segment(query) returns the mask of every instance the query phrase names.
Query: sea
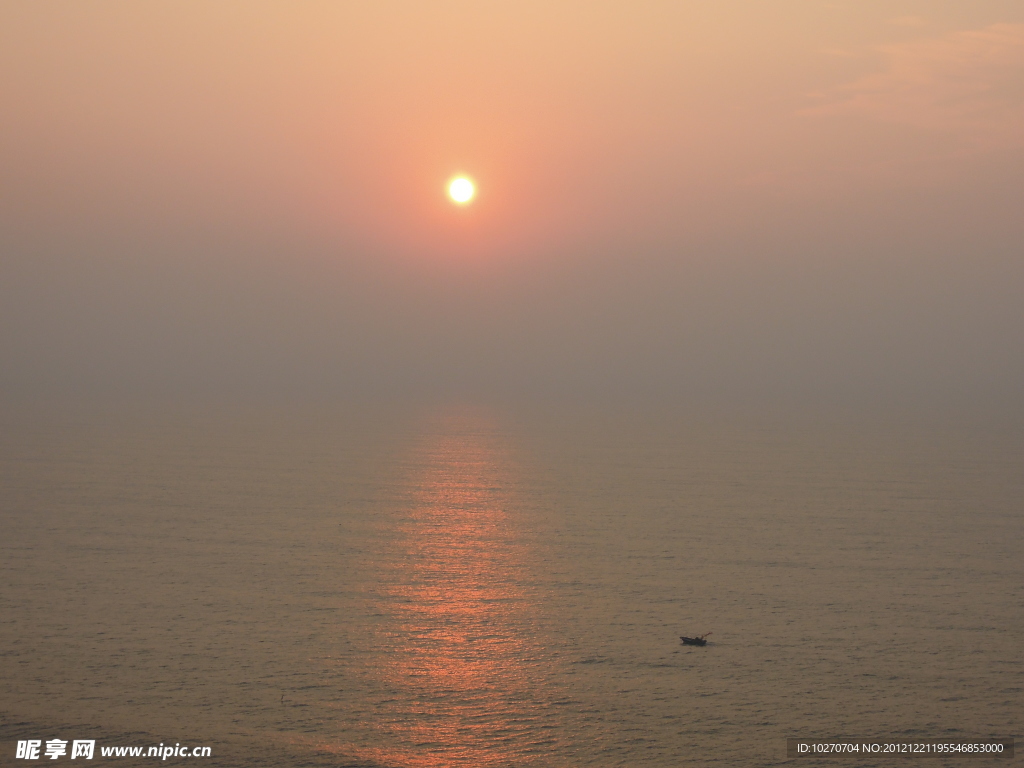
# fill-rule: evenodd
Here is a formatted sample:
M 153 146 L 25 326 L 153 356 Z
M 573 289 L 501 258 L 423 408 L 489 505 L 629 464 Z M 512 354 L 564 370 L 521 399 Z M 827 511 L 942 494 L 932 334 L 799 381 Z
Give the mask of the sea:
M 94 740 L 96 764 L 401 768 L 541 766 L 839 766 L 903 764 L 865 755 L 789 758 L 786 740 L 915 742 L 1019 738 L 1024 704 L 1024 429 L 997 423 L 933 425 L 925 421 L 766 419 L 601 409 L 541 412 L 471 402 L 425 406 L 8 410 L 0 428 L 0 765 L 34 764 L 16 756 L 19 741 Z M 109 757 L 101 746 L 209 747 L 209 757 Z M 977 763 L 961 756 L 931 759 L 929 766 Z M 683 646 L 679 637 L 706 634 L 706 647 Z

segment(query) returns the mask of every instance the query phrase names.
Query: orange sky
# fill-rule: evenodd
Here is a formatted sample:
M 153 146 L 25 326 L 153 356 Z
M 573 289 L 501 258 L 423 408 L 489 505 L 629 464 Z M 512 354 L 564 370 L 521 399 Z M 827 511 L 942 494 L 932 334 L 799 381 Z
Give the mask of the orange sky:
M 852 368 L 854 357 L 884 367 L 912 352 L 928 357 L 962 321 L 975 323 L 958 342 L 966 356 L 986 337 L 991 381 L 1010 336 L 990 336 L 1018 319 L 1009 296 L 1021 286 L 1019 181 L 1024 159 L 1024 7 L 1018 2 L 747 2 L 711 3 L 63 3 L 6 4 L 0 12 L 0 224 L 6 297 L 4 349 L 25 363 L 4 385 L 27 390 L 61 378 L 61 361 L 41 349 L 96 349 L 78 367 L 98 358 L 126 366 L 153 345 L 169 345 L 199 381 L 237 374 L 194 338 L 204 330 L 231 342 L 253 371 L 295 364 L 314 379 L 336 381 L 351 359 L 380 379 L 428 377 L 420 358 L 447 359 L 487 380 L 530 369 L 533 379 L 590 378 L 603 364 L 671 382 L 682 366 L 665 359 L 725 347 L 708 358 L 726 381 L 741 375 L 768 322 L 797 366 L 810 363 L 820 342 Z M 445 183 L 459 171 L 478 181 L 479 198 L 462 210 L 445 198 Z M 340 338 L 334 374 L 312 370 L 329 338 L 328 327 Z M 905 339 L 882 353 L 879 311 Z M 588 350 L 578 368 L 554 373 L 567 348 Z M 829 341 L 799 341 L 824 321 L 833 331 Z M 128 323 L 148 330 L 133 341 L 112 342 Z M 139 362 L 142 380 L 167 378 Z M 385 365 L 374 349 L 397 349 Z

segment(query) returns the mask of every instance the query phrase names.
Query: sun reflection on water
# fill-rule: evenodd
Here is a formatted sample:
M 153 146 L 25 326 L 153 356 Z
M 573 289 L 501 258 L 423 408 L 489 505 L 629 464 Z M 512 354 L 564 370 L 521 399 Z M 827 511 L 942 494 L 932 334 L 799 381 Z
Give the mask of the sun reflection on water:
M 546 751 L 536 694 L 532 687 L 539 654 L 529 638 L 533 609 L 527 582 L 526 553 L 521 522 L 513 514 L 516 486 L 512 464 L 489 420 L 479 413 L 452 414 L 421 448 L 407 516 L 401 526 L 401 543 L 390 583 L 390 623 L 383 639 L 390 649 L 381 682 L 395 698 L 378 727 L 384 746 L 367 756 L 385 765 L 427 766 L 523 764 Z

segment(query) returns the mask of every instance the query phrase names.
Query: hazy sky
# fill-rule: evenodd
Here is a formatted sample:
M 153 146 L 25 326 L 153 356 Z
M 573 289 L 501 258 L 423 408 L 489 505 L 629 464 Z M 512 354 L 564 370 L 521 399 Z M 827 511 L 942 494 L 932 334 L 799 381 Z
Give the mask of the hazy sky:
M 0 393 L 4 397 L 344 397 L 355 394 L 668 397 L 681 402 L 926 404 L 1020 410 L 1024 388 L 1024 4 L 1017 0 L 720 0 L 716 2 L 26 2 L 0 5 Z M 457 171 L 476 178 L 480 195 L 463 209 L 446 200 L 444 184 Z

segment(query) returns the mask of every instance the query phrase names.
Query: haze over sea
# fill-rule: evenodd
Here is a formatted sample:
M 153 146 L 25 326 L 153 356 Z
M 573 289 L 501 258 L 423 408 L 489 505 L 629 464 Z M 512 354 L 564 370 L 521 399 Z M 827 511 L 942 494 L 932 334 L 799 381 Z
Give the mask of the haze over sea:
M 100 744 L 209 744 L 216 766 L 643 766 L 783 764 L 787 736 L 916 739 L 1015 735 L 1024 693 L 1024 566 L 1020 500 L 1024 495 L 1024 441 L 1017 428 L 687 419 L 671 412 L 577 417 L 456 404 L 442 407 L 187 413 L 6 414 L 0 434 L 0 503 L 3 507 L 0 717 L 5 754 L 16 738 L 96 738 Z M 683 648 L 678 635 L 712 632 L 707 648 Z
M 102 747 L 207 746 L 209 768 L 656 768 L 781 765 L 788 738 L 908 740 L 1018 738 L 1024 699 L 1024 2 L 1017 0 L 413 1 L 0 2 L 0 766 L 71 762 L 74 740 L 96 740 L 95 765 L 153 763 L 103 757 Z M 51 763 L 45 742 L 67 739 L 70 753 Z M 39 739 L 41 763 L 15 756 Z M 683 646 L 679 637 L 708 634 L 706 647 Z

